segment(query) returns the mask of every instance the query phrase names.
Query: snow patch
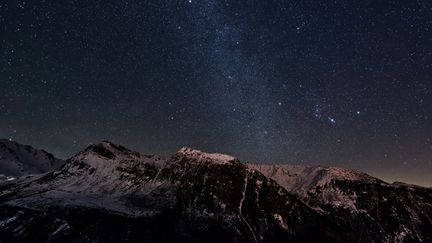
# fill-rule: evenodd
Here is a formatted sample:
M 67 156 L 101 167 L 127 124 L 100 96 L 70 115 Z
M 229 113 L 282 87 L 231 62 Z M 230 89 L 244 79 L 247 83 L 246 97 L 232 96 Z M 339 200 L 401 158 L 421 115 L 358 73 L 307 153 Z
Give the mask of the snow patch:
M 225 164 L 230 163 L 236 160 L 236 158 L 229 155 L 217 153 L 208 153 L 193 149 L 185 147 L 181 148 L 176 154 L 181 156 L 184 157 L 197 160 L 199 162 L 211 162 L 219 164 Z
M 17 218 L 17 216 L 12 216 L 14 217 L 11 217 L 5 220 L 1 221 L 0 222 L 0 226 L 3 227 L 12 222 L 16 220 Z
M 57 228 L 51 235 L 52 236 L 53 236 L 61 232 L 61 231 L 68 230 L 70 227 L 68 223 L 66 222 L 64 223 Z
M 286 222 L 281 215 L 277 214 L 272 214 L 273 217 L 283 229 L 287 230 L 288 228 L 288 226 Z

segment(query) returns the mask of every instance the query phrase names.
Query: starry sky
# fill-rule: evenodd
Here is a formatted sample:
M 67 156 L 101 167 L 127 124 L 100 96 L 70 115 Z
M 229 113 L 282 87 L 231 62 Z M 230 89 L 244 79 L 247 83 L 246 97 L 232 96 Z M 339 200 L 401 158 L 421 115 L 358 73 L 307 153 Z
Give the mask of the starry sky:
M 395 180 L 432 186 L 432 3 L 428 0 L 396 1 L 365 0 L 361 1 L 275 0 L 258 1 L 202 0 L 92 0 L 51 0 L 29 1 L 5 0 L 0 3 L 0 137 L 43 148 L 62 158 L 67 158 L 91 143 L 106 139 L 145 153 L 168 155 L 185 146 L 231 154 L 245 161 L 341 166 L 364 171 L 389 181 Z

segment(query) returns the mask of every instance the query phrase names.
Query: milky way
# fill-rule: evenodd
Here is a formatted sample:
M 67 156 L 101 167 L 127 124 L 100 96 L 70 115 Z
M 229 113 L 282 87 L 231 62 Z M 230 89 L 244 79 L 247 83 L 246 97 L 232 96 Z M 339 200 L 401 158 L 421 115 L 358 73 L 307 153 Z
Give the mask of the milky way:
M 335 165 L 361 170 L 390 181 L 399 180 L 426 185 L 432 185 L 432 24 L 432 4 L 427 0 L 409 1 L 200 1 L 196 0 L 174 1 L 69 1 L 8 1 L 0 3 L 0 136 L 46 149 L 63 158 L 70 156 L 90 143 L 108 139 L 145 153 L 169 155 L 183 146 L 232 154 L 243 160 L 270 163 L 287 163 Z

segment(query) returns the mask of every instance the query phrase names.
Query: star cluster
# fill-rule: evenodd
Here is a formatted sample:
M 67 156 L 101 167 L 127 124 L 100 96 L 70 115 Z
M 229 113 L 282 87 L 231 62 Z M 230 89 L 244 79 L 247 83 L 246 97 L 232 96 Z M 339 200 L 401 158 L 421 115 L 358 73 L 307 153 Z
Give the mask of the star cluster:
M 75 0 L 47 1 L 6 1 L 0 3 L 0 136 L 46 149 L 61 157 L 68 157 L 92 142 L 108 139 L 145 153 L 170 154 L 182 146 L 233 154 L 243 160 L 270 163 L 319 164 L 342 166 L 365 171 L 390 181 L 399 180 L 432 186 L 432 4 L 427 0 L 407 1 L 275 1 L 185 0 L 180 1 L 128 0 L 83 1 Z

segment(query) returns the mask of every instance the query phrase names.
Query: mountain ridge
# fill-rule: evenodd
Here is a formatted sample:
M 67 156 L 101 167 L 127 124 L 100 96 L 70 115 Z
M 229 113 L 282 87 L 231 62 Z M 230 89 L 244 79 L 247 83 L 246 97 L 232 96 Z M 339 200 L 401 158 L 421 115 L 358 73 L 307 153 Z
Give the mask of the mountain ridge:
M 46 212 L 49 221 L 66 221 L 68 226 L 55 229 L 38 228 L 38 232 L 46 232 L 42 239 L 62 232 L 67 235 L 63 239 L 74 239 L 67 229 L 77 229 L 66 216 L 58 213 L 59 207 L 70 215 L 79 214 L 76 209 L 104 211 L 103 217 L 120 217 L 134 226 L 135 219 L 139 219 L 141 227 L 150 227 L 148 221 L 158 225 L 162 216 L 164 224 L 173 224 L 174 229 L 164 229 L 172 241 L 199 241 L 218 242 L 222 240 L 229 242 L 282 242 L 286 240 L 311 242 L 317 240 L 337 242 L 349 238 L 336 224 L 326 217 L 315 212 L 295 197 L 289 194 L 281 187 L 258 172 L 251 170 L 238 161 L 234 160 L 227 163 L 215 160 L 214 154 L 199 154 L 195 151 L 183 150 L 166 159 L 143 156 L 107 143 L 102 143 L 90 146 L 67 161 L 61 169 L 47 174 L 25 185 L 10 183 L 11 187 L 0 190 L 0 207 L 6 212 L 16 216 L 0 216 L 0 221 L 7 225 L 0 233 L 4 235 L 13 234 L 15 230 L 23 225 L 34 225 L 32 215 L 34 210 Z M 123 234 L 141 239 L 150 239 L 150 242 L 166 242 L 165 235 L 155 228 L 153 232 L 142 235 L 142 231 L 124 232 L 114 236 L 122 240 Z M 101 236 L 91 232 L 85 233 L 80 227 L 79 231 L 93 240 Z M 26 241 L 26 235 L 35 233 L 30 229 L 26 233 L 17 236 Z M 90 219 L 92 227 L 102 227 L 93 221 L 97 219 Z M 32 210 L 20 216 L 18 212 L 25 210 Z M 302 221 L 301 225 L 296 224 L 298 220 Z M 315 234 L 309 235 L 309 231 Z
M 53 237 L 63 241 L 86 241 L 73 235 L 78 233 L 93 241 L 111 241 L 102 235 L 106 234 L 117 240 L 127 241 L 172 242 L 219 242 L 283 242 L 287 241 L 314 242 L 318 241 L 341 242 L 357 241 L 362 242 L 412 242 L 432 240 L 432 189 L 401 184 L 390 184 L 361 172 L 335 167 L 283 165 L 262 165 L 242 162 L 233 156 L 215 153 L 209 153 L 185 147 L 166 158 L 153 155 L 144 155 L 108 141 L 103 141 L 89 146 L 69 159 L 61 168 L 43 175 L 6 182 L 0 185 L 0 234 L 27 241 L 27 236 L 40 232 L 42 242 Z M 81 212 L 88 212 L 88 222 L 97 232 L 89 231 L 77 224 L 83 216 Z M 57 228 L 39 227 L 35 220 L 44 220 Z M 123 229 L 116 234 L 106 232 L 106 228 L 114 225 Z M 167 224 L 171 226 L 165 235 L 155 226 L 162 227 Z M 124 222 L 133 228 L 124 229 L 114 221 Z M 100 217 L 105 218 L 110 225 L 97 223 Z M 144 232 L 137 229 L 143 227 L 152 229 Z

